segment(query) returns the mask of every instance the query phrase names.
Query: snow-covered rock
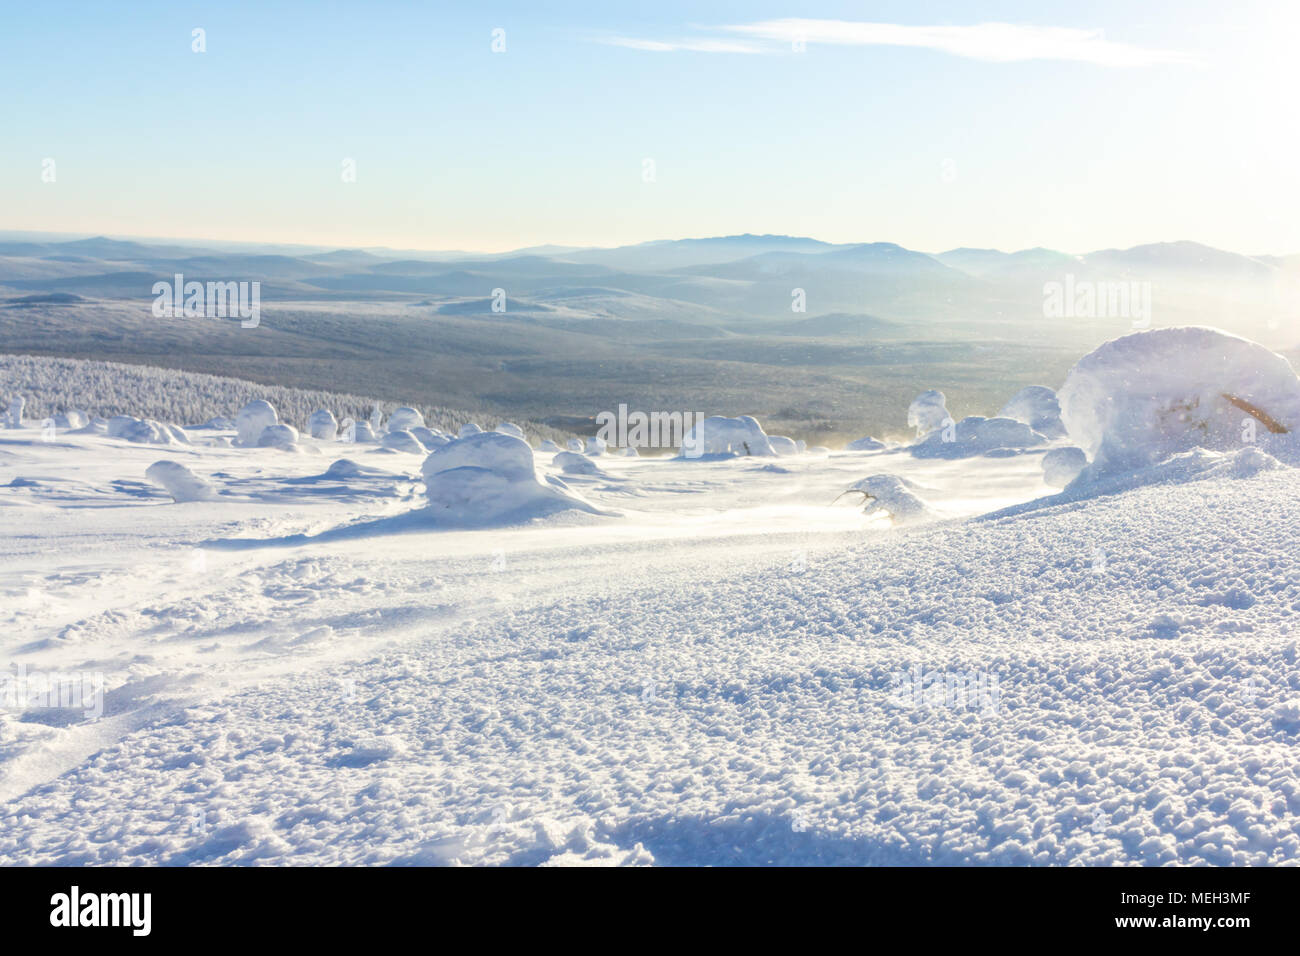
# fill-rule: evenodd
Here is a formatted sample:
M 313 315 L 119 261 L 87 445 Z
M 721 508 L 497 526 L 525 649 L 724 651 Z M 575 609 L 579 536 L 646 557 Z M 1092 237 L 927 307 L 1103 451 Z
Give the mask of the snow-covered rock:
M 425 421 L 422 415 L 418 410 L 408 407 L 399 407 L 393 412 L 388 421 L 386 427 L 387 432 L 404 431 L 411 432 L 415 427 L 425 427 Z
M 1296 461 L 1300 419 L 1300 381 L 1285 358 L 1253 342 L 1209 328 L 1187 327 L 1141 331 L 1107 342 L 1079 361 L 1071 370 L 1059 394 L 1063 418 L 1070 437 L 1090 458 L 1090 475 L 1141 468 L 1195 447 L 1226 452 L 1252 444 L 1285 461 Z
M 760 424 L 751 415 L 732 418 L 721 416 L 711 416 L 693 427 L 684 438 L 680 457 L 690 458 L 704 456 L 725 455 L 773 457 L 777 454 Z
M 265 428 L 278 424 L 279 419 L 275 408 L 266 400 L 254 400 L 245 405 L 238 413 L 236 419 L 237 443 L 244 446 L 256 446 Z
M 150 465 L 146 471 L 146 478 L 159 485 L 177 502 L 205 501 L 216 497 L 216 490 L 204 479 L 196 475 L 183 465 L 171 460 L 161 460 Z
M 932 389 L 921 393 L 908 405 L 907 424 L 916 429 L 918 437 L 925 436 L 942 425 L 951 418 L 946 408 L 946 399 L 943 392 Z
M 486 432 L 461 438 L 433 451 L 425 460 L 422 469 L 428 496 L 428 510 L 441 521 L 451 525 L 475 525 L 516 523 L 568 510 L 576 510 L 594 514 L 607 514 L 574 494 L 557 478 L 544 483 L 537 478 L 532 449 L 521 439 L 497 432 Z
M 296 450 L 299 437 L 299 432 L 293 426 L 281 423 L 268 426 L 263 430 L 256 443 L 258 447 L 277 448 L 283 450 Z
M 381 443 L 382 447 L 395 451 L 413 454 L 427 454 L 428 450 L 410 431 L 402 430 L 390 430 L 383 437 Z
M 1015 394 L 1002 410 L 997 417 L 1008 418 L 1022 422 L 1037 432 L 1050 439 L 1059 438 L 1065 435 L 1065 429 L 1061 419 L 1061 411 L 1057 395 L 1053 390 L 1044 386 L 1035 385 L 1025 387 Z
M 311 414 L 308 421 L 308 431 L 311 439 L 331 441 L 335 439 L 338 434 L 339 424 L 333 413 L 327 409 L 318 409 Z

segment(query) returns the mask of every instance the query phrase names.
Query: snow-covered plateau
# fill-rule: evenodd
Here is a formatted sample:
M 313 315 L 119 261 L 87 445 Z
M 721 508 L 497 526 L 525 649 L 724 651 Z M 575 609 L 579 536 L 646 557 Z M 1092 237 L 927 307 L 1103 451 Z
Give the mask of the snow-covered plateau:
M 862 438 L 849 450 L 793 451 L 751 419 L 711 436 L 700 458 L 529 443 L 518 425 L 434 430 L 410 407 L 386 422 L 280 421 L 268 402 L 196 428 L 144 419 L 113 423 L 67 408 L 61 425 L 24 418 L 16 397 L 0 451 L 0 864 L 1276 864 L 1300 861 L 1300 455 L 1300 383 L 1282 358 L 1241 339 L 1195 328 L 1129 335 L 1082 358 L 1065 382 L 1011 396 L 997 417 L 950 419 L 942 392 L 928 390 L 896 417 L 919 432 L 913 444 Z

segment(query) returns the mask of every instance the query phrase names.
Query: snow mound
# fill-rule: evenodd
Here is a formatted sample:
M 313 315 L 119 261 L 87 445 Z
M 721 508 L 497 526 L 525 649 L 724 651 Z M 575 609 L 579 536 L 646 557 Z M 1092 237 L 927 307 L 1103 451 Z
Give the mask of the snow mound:
M 308 419 L 308 433 L 312 439 L 323 440 L 334 440 L 338 433 L 339 425 L 333 413 L 326 409 L 317 409 Z
M 756 419 L 750 416 L 731 418 L 720 416 L 712 416 L 692 427 L 683 440 L 681 457 L 720 456 L 724 455 L 773 457 L 777 454 L 770 440 Z
M 914 457 L 955 459 L 983 455 L 1014 454 L 1021 450 L 1046 444 L 1047 439 L 1022 422 L 1007 418 L 984 418 L 980 416 L 970 416 L 954 424 L 950 420 L 941 428 L 932 431 L 909 449 Z
M 629 446 L 624 449 L 622 453 L 624 457 L 639 457 L 639 450 L 635 447 Z
M 392 419 L 390 419 L 390 431 L 383 438 L 381 442 L 382 447 L 395 451 L 413 454 L 427 454 L 428 449 L 408 430 L 391 430 Z M 394 419 L 397 417 L 395 412 Z
M 574 494 L 557 479 L 545 484 L 537 478 L 532 450 L 523 439 L 497 432 L 481 432 L 454 441 L 431 452 L 422 466 L 430 512 L 449 523 L 470 526 L 516 523 L 571 510 L 600 515 L 606 514 Z
M 915 523 L 933 518 L 934 514 L 928 505 L 911 490 L 909 481 L 893 475 L 880 474 L 867 477 L 853 484 L 844 494 L 851 492 L 861 492 L 865 497 L 864 514 L 871 515 L 879 513 L 886 514 L 895 525 Z
M 245 405 L 236 416 L 237 443 L 246 446 L 253 446 L 257 444 L 263 432 L 267 427 L 278 424 L 279 419 L 275 408 L 266 400 L 254 400 Z
M 932 389 L 921 393 L 910 404 L 907 415 L 907 424 L 916 429 L 918 436 L 923 436 L 942 426 L 951 418 L 946 408 L 946 398 L 941 391 Z
M 137 419 L 131 416 L 121 415 L 112 417 L 108 422 L 104 433 L 109 437 L 121 438 L 134 443 L 151 444 L 191 444 L 187 435 L 177 426 L 159 422 L 149 419 Z
M 559 468 L 566 474 L 597 476 L 603 474 L 597 466 L 590 458 L 582 454 L 563 450 L 554 456 L 553 465 Z
M 881 450 L 887 447 L 885 443 L 870 436 L 866 436 L 850 442 L 845 446 L 845 450 L 850 451 L 874 451 Z
M 458 434 L 458 438 L 463 438 L 482 433 L 483 430 L 476 423 L 466 423 L 460 427 Z
M 1179 327 L 1138 332 L 1107 342 L 1079 361 L 1070 372 L 1059 394 L 1064 422 L 1070 436 L 1091 459 L 1090 476 L 1139 469 L 1194 448 L 1225 452 L 1256 444 L 1266 452 L 1293 462 L 1297 456 L 1296 428 L 1300 428 L 1300 381 L 1286 359 L 1251 341 L 1206 327 Z
M 584 452 L 586 455 L 594 457 L 602 455 L 607 451 L 607 441 L 597 436 L 587 438 Z
M 146 477 L 163 488 L 177 502 L 205 501 L 213 499 L 216 495 L 215 489 L 205 480 L 196 475 L 180 463 L 169 460 L 161 460 L 150 465 L 146 471 Z
M 299 437 L 299 433 L 294 427 L 286 424 L 275 424 L 265 427 L 256 442 L 258 447 L 264 447 L 277 448 L 283 450 L 296 450 Z
M 560 451 L 560 447 L 553 441 L 549 439 L 545 439 L 540 444 L 538 448 L 538 452 L 556 452 Z
M 352 441 L 355 443 L 374 443 L 378 441 L 377 435 L 375 429 L 369 421 L 362 420 L 354 423 L 351 429 Z
M 86 427 L 89 423 L 89 416 L 82 410 L 70 410 L 55 415 L 53 420 L 56 428 L 62 431 L 68 431 L 79 430 Z
M 571 438 L 567 440 L 566 445 L 567 450 L 577 453 L 582 453 L 584 449 L 584 445 L 581 439 L 575 438 Z
M 1061 409 L 1056 392 L 1044 386 L 1033 385 L 1025 387 L 1015 394 L 999 413 L 998 417 L 1011 419 L 1024 423 L 1032 429 L 1050 439 L 1059 438 L 1065 436 L 1065 428 L 1061 418 Z
M 425 421 L 422 415 L 418 410 L 408 407 L 399 407 L 393 412 L 388 421 L 386 427 L 387 432 L 405 431 L 411 432 L 415 427 L 425 427 Z
M 502 422 L 496 426 L 495 431 L 522 439 L 526 439 L 524 433 L 521 427 L 511 422 Z
M 1072 482 L 1087 464 L 1087 457 L 1082 450 L 1074 445 L 1049 450 L 1044 456 L 1042 462 L 1044 483 L 1054 487 L 1063 488 Z
M 797 442 L 789 437 L 783 436 L 768 436 L 768 440 L 773 450 L 778 456 L 785 457 L 793 456 L 799 454 L 801 450 Z
M 431 449 L 448 443 L 451 439 L 448 438 L 439 431 L 422 426 L 418 426 L 409 430 L 412 435 L 427 449 Z
M 373 467 L 362 465 L 350 459 L 345 458 L 334 461 L 323 474 L 324 477 L 333 479 L 354 478 L 399 477 L 396 473 Z

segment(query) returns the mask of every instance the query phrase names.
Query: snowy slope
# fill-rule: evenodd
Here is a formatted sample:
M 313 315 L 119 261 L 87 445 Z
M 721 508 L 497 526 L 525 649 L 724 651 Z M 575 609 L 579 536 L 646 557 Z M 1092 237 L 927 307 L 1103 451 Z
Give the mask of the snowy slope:
M 1271 863 L 1300 860 L 1300 572 L 1300 480 L 1253 450 L 1195 455 L 1109 485 L 1056 491 L 1041 482 L 1043 447 L 962 460 L 916 457 L 899 450 L 697 461 L 602 455 L 597 475 L 564 474 L 548 452 L 534 454 L 535 480 L 593 505 L 494 528 L 443 531 L 428 523 L 420 456 L 321 440 L 298 452 L 197 443 L 158 449 L 87 433 L 45 440 L 32 428 L 0 431 L 0 659 L 13 671 L 101 674 L 107 691 L 100 720 L 71 708 L 0 708 L 0 863 L 269 863 L 660 864 Z M 902 526 L 840 494 L 854 485 L 905 490 L 926 504 L 925 521 Z M 214 499 L 179 503 L 144 472 L 167 457 L 213 487 Z

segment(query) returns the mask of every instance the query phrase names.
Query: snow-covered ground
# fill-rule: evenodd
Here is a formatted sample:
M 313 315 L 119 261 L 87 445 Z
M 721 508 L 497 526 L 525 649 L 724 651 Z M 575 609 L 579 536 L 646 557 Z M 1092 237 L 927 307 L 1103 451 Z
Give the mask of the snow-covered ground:
M 145 445 L 92 433 L 47 435 L 32 426 L 0 433 L 0 673 L 91 675 L 103 682 L 102 715 L 80 706 L 5 708 L 0 686 L 0 863 L 547 863 L 654 864 L 1271 863 L 1300 860 L 1300 474 L 1251 448 L 1188 453 L 1158 468 L 1060 492 L 1042 481 L 1045 446 L 958 458 L 899 449 L 695 460 L 597 455 L 595 474 L 573 473 L 536 451 L 529 490 L 585 503 L 517 525 L 454 527 L 428 507 L 425 480 L 448 476 L 415 454 L 307 438 L 295 450 L 231 445 L 235 430 L 189 430 L 193 444 Z M 160 459 L 175 461 L 211 487 L 196 500 L 177 501 L 145 473 Z M 923 503 L 919 521 L 890 521 L 901 494 Z M 993 419 L 963 423 L 972 436 L 1009 432 Z M 190 479 L 171 468 L 153 472 L 185 490 Z

